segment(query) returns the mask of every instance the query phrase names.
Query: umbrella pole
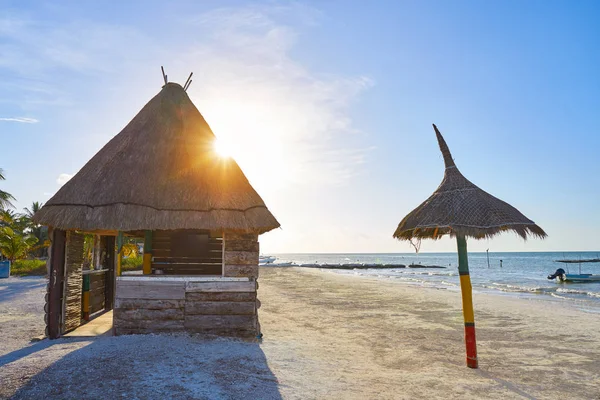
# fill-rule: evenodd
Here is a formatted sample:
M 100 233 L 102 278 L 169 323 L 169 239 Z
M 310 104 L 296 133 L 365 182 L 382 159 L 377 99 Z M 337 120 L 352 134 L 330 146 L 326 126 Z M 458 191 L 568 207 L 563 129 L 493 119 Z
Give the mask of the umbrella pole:
M 472 289 L 468 266 L 467 245 L 465 236 L 457 236 L 457 241 L 459 265 L 458 270 L 459 270 L 461 289 L 465 330 L 466 356 L 466 360 L 468 368 L 478 368 L 474 315 L 472 297 Z

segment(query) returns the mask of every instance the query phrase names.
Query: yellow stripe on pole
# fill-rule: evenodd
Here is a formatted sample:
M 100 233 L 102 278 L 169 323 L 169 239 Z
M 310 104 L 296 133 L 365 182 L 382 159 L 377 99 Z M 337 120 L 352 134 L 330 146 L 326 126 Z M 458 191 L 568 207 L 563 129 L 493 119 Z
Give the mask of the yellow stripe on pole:
M 123 250 L 122 250 L 117 253 L 117 261 L 116 272 L 117 276 L 121 276 L 122 270 L 122 266 Z
M 143 256 L 143 274 L 146 275 L 150 275 L 151 273 L 151 266 L 152 254 L 148 253 L 144 253 Z
M 465 274 L 466 275 L 460 275 L 461 292 L 462 296 L 463 307 L 464 321 L 466 323 L 474 323 L 474 316 L 472 296 L 472 288 L 470 278 L 470 276 Z
M 90 292 L 87 292 L 87 291 L 83 293 L 83 312 L 89 312 L 90 300 Z

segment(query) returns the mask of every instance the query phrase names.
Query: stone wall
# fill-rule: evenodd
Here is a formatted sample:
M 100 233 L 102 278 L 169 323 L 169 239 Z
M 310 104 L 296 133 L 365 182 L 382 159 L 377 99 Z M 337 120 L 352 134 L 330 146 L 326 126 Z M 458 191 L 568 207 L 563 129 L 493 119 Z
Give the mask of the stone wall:
M 63 307 L 64 305 L 63 322 L 63 333 L 74 329 L 81 325 L 81 319 L 82 277 L 83 257 L 84 235 L 72 231 L 67 232 L 66 255 L 65 265 L 64 298 Z
M 238 234 L 225 232 L 223 242 L 223 276 L 230 277 L 243 277 L 258 278 L 259 248 L 258 235 L 254 234 Z

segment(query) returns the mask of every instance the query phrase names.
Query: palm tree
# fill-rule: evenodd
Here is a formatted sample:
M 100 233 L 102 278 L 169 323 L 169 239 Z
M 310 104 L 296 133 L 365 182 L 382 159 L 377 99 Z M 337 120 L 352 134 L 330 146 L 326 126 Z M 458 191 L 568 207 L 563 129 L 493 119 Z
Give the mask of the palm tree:
M 33 222 L 33 218 L 36 213 L 42 208 L 43 204 L 37 201 L 32 202 L 31 208 L 24 207 L 23 221 L 26 223 L 29 230 L 38 240 L 39 244 L 33 253 L 38 257 L 42 257 L 45 256 L 46 251 L 45 247 L 47 247 L 48 233 L 47 228 Z
M 11 200 L 15 201 L 15 198 L 10 194 L 1 190 L 0 191 L 0 209 L 4 209 L 10 207 L 14 207 L 14 206 L 11 202 Z M 5 178 L 3 174 L 3 171 L 0 167 L 0 181 L 5 180 Z
M 0 228 L 0 254 L 7 258 L 11 263 L 18 259 L 25 258 L 30 251 L 31 251 L 38 240 L 34 236 L 20 233 L 7 226 L 5 226 Z
M 19 215 L 13 211 L 9 209 L 1 209 L 0 207 L 0 227 L 5 226 L 12 226 L 16 223 L 19 218 Z
M 37 201 L 33 202 L 31 208 L 27 208 L 27 207 L 24 208 L 25 214 L 25 216 L 31 220 L 32 220 L 34 215 L 42 208 L 43 204 Z

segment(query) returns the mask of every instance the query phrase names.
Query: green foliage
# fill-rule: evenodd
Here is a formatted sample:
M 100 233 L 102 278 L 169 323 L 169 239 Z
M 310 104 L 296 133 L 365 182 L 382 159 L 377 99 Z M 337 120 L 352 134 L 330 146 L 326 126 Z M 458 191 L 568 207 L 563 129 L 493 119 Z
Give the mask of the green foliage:
M 30 260 L 16 260 L 11 266 L 11 275 L 18 276 L 38 275 L 43 276 L 47 274 L 46 265 L 46 261 L 35 259 Z
M 12 261 L 30 256 L 42 257 L 46 255 L 49 242 L 46 228 L 36 224 L 32 220 L 33 215 L 41 208 L 41 204 L 35 201 L 30 209 L 25 207 L 25 214 L 20 214 L 8 209 L 4 209 L 0 208 L 0 256 L 4 257 Z
M 25 258 L 32 249 L 35 244 L 37 243 L 38 239 L 30 235 L 21 233 L 12 229 L 10 226 L 0 227 L 0 253 L 5 257 L 12 262 L 18 259 Z
M 121 266 L 121 270 L 124 271 L 135 271 L 142 270 L 143 264 L 143 257 L 138 255 L 139 256 L 123 258 Z

